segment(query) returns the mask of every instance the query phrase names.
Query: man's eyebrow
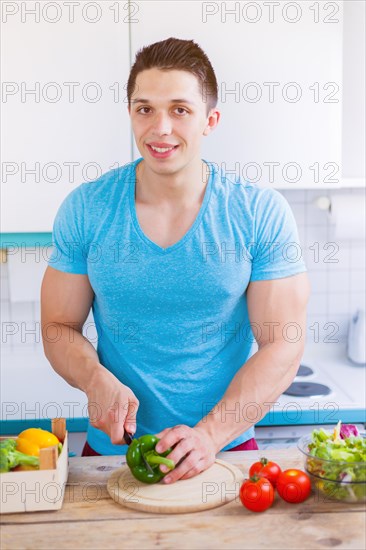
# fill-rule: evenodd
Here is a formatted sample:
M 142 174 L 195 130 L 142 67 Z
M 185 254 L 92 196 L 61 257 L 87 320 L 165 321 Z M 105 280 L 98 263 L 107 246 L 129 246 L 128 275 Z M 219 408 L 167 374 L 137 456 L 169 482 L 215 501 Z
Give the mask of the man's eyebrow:
M 169 101 L 172 103 L 184 103 L 192 105 L 194 105 L 194 103 L 193 102 L 183 98 L 179 98 L 177 99 L 173 99 Z M 135 103 L 149 103 L 151 102 L 147 99 L 141 98 L 135 98 L 137 99 L 133 99 L 132 98 L 131 103 L 137 104 Z

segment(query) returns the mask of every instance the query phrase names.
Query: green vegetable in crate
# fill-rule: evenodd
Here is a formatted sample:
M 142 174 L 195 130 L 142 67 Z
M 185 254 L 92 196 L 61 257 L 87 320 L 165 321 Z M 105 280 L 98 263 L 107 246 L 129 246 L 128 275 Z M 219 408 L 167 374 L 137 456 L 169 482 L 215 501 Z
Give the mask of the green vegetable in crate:
M 36 468 L 39 467 L 39 458 L 34 456 L 30 456 L 20 452 L 16 450 L 16 440 L 12 439 L 6 439 L 1 441 L 0 442 L 0 473 L 5 473 L 18 466 L 31 466 Z
M 126 461 L 134 477 L 140 481 L 151 484 L 156 483 L 162 479 L 166 474 L 160 471 L 160 465 L 165 464 L 170 470 L 174 469 L 175 465 L 174 461 L 165 458 L 173 449 L 169 449 L 160 455 L 155 449 L 155 448 L 159 440 L 156 436 L 148 434 L 133 440 L 128 449 L 126 456 Z M 152 474 L 147 468 L 143 459 L 151 466 Z

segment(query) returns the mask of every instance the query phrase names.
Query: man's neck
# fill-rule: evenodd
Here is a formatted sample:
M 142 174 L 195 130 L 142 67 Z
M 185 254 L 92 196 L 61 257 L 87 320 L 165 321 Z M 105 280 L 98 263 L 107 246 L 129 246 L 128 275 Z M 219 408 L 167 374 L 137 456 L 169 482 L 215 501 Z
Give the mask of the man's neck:
M 144 160 L 139 163 L 136 168 L 136 201 L 140 203 L 148 204 L 152 206 L 165 206 L 175 208 L 186 208 L 202 202 L 209 175 L 207 165 L 200 158 L 196 163 L 192 163 L 183 170 L 178 173 L 163 174 L 152 171 L 147 165 Z

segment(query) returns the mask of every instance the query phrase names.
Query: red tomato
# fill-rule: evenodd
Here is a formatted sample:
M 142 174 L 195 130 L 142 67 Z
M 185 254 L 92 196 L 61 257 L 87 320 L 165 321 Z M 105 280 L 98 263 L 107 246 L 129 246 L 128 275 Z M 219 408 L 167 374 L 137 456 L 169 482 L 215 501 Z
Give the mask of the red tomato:
M 276 486 L 277 478 L 281 472 L 281 468 L 276 463 L 269 461 L 264 457 L 260 459 L 260 461 L 255 463 L 250 467 L 249 474 L 251 477 L 255 475 L 259 477 L 263 477 L 267 479 L 271 482 L 274 487 Z
M 311 483 L 310 479 L 306 473 L 297 469 L 289 469 L 281 472 L 277 480 L 277 491 L 281 498 L 290 503 L 300 503 L 307 499 L 311 491 Z
M 254 476 L 249 479 L 246 479 L 241 486 L 239 495 L 242 503 L 246 508 L 254 512 L 261 512 L 267 509 L 272 505 L 274 498 L 274 490 L 272 485 L 266 478 L 259 478 Z

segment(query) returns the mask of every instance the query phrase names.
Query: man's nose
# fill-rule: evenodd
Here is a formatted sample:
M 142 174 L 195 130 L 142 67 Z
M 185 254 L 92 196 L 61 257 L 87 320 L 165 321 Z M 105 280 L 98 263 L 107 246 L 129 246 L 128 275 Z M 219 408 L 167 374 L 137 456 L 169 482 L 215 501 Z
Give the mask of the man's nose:
M 160 112 L 155 115 L 153 122 L 153 132 L 157 135 L 171 134 L 172 126 L 171 121 L 169 115 L 163 112 Z

